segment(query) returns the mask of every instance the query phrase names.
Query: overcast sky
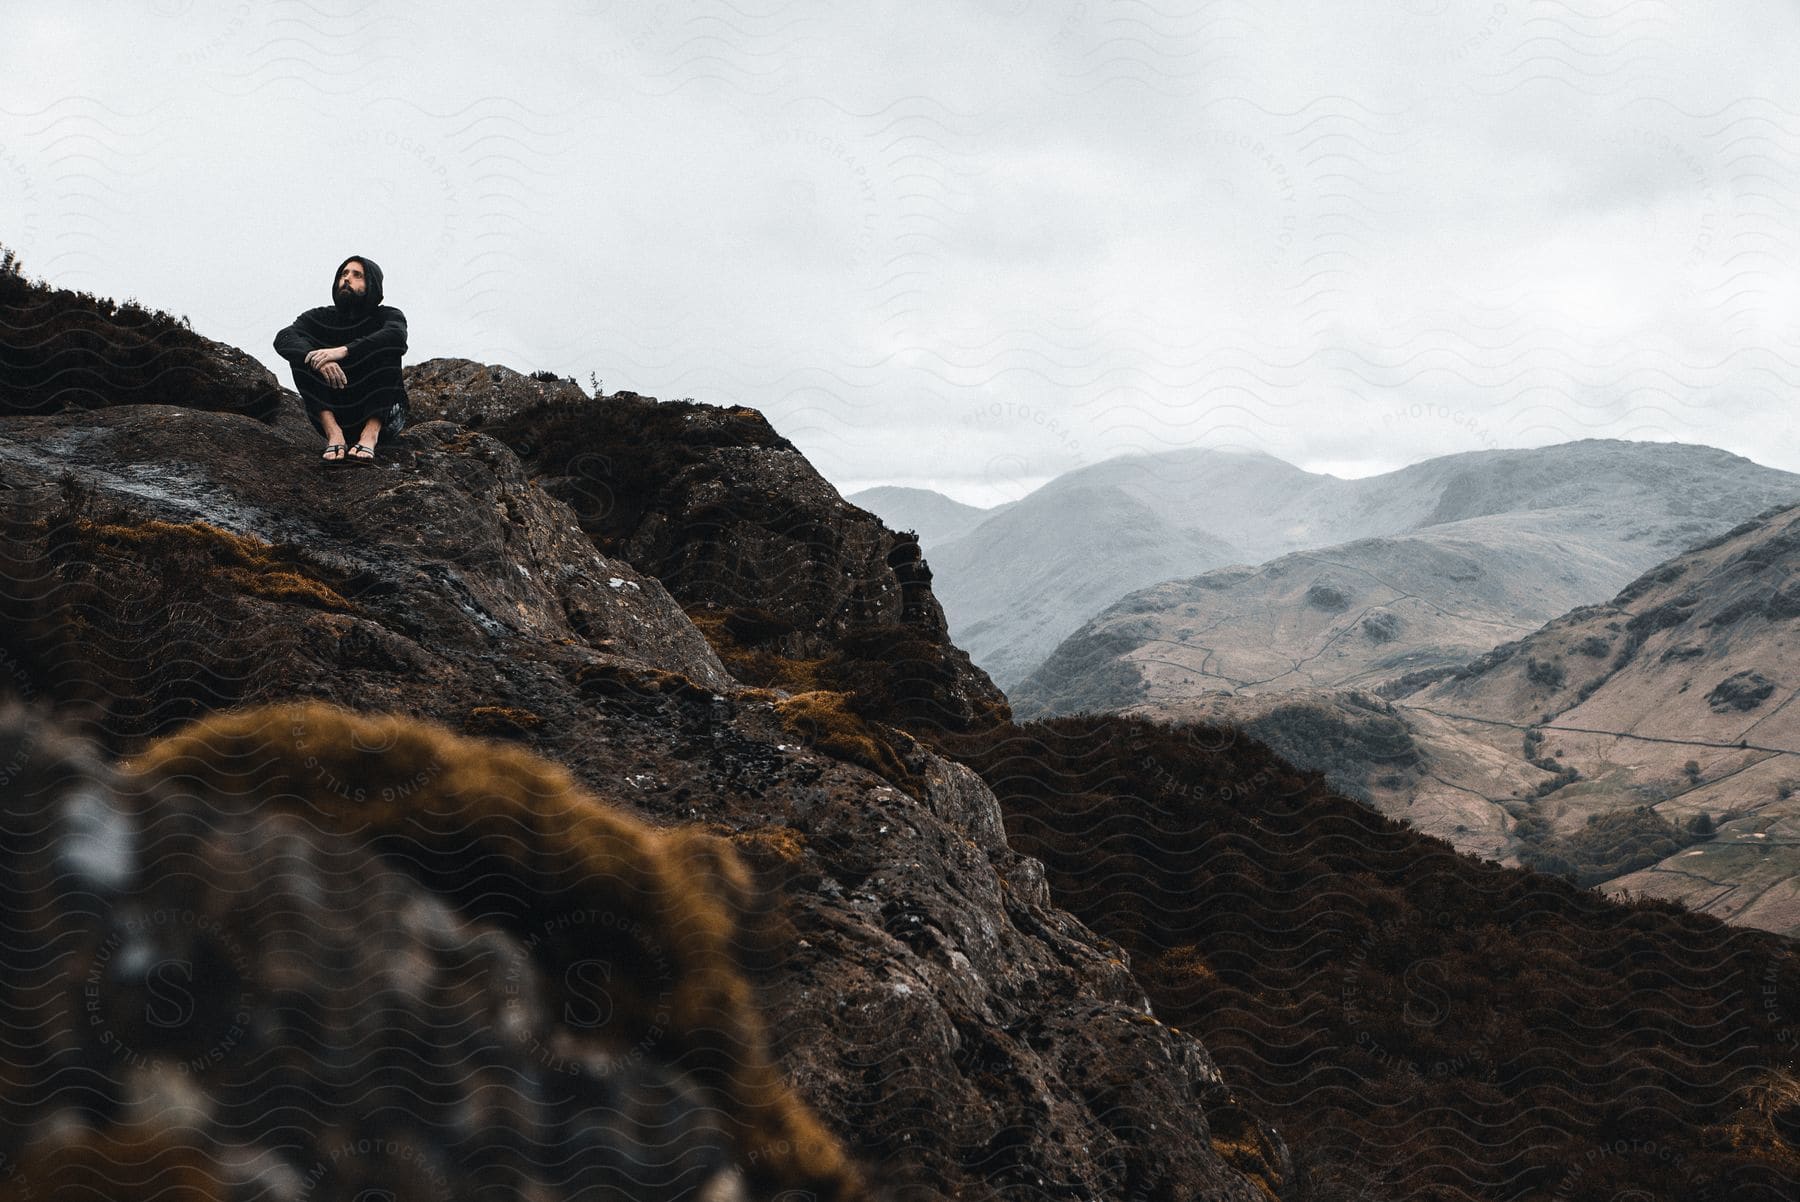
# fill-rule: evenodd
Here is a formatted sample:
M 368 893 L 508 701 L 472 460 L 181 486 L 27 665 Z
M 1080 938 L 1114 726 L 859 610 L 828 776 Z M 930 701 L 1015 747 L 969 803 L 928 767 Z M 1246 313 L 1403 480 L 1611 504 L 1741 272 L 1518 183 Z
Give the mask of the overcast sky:
M 903 0 L 550 0 L 535 4 L 200 0 L 0 0 L 0 234 L 33 276 L 186 314 L 199 331 L 252 352 L 292 384 L 269 342 L 300 309 L 329 302 L 330 270 L 348 253 L 374 257 L 411 326 L 409 361 L 447 355 L 600 380 L 605 389 L 757 407 L 846 494 L 879 482 L 933 487 L 975 504 L 1011 499 L 1053 475 L 1119 454 L 1210 444 L 1263 450 L 1313 470 L 1360 476 L 1444 453 L 1600 437 L 1698 441 L 1800 471 L 1793 398 L 1800 375 L 1800 7 L 1791 0 L 1486 0 Z

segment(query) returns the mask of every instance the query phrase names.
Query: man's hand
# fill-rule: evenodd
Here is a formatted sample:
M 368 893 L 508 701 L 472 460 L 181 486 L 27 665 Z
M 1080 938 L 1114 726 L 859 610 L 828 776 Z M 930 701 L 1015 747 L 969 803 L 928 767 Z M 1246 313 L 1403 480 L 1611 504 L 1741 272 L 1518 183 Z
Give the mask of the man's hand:
M 333 388 L 340 389 L 346 386 L 347 378 L 342 368 L 335 362 L 327 362 L 320 370 L 320 374 L 327 383 Z
M 327 365 L 340 361 L 347 357 L 347 346 L 339 346 L 334 348 L 320 348 L 308 352 L 305 357 L 305 363 L 311 368 L 324 374 Z

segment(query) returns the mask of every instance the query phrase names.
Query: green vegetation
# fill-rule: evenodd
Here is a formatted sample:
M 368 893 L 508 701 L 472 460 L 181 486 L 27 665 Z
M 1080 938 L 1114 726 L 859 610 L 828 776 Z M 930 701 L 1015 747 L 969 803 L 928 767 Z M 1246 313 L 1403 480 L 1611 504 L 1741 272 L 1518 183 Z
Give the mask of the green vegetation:
M 1745 670 L 1724 678 L 1705 698 L 1713 712 L 1746 711 L 1757 708 L 1775 692 L 1775 684 L 1754 670 Z
M 1532 684 L 1551 689 L 1560 689 L 1566 682 L 1566 673 L 1560 662 L 1529 658 L 1526 667 L 1526 677 Z
M 1524 755 L 1528 762 L 1543 771 L 1553 774 L 1551 779 L 1538 784 L 1531 796 L 1542 798 L 1581 778 L 1579 770 L 1563 763 L 1557 758 L 1538 755 L 1544 738 L 1540 730 L 1527 730 L 1523 738 Z
M 1373 691 L 1376 696 L 1389 700 L 1408 696 L 1430 685 L 1447 678 L 1461 678 L 1466 674 L 1466 665 L 1456 664 L 1446 664 L 1406 672 L 1402 675 L 1380 683 Z
M 1544 797 L 1580 779 L 1581 775 L 1578 769 L 1571 766 L 1558 765 L 1554 770 L 1555 774 L 1550 780 L 1540 782 L 1536 787 L 1533 795 L 1538 798 Z
M 1424 771 L 1424 756 L 1412 738 L 1410 729 L 1390 704 L 1381 703 L 1363 719 L 1319 705 L 1298 703 L 1280 706 L 1245 724 L 1243 728 L 1296 767 L 1322 773 L 1330 787 L 1367 805 L 1374 800 L 1367 785 L 1371 774 L 1378 774 L 1384 787 L 1402 788 Z
M 1687 571 L 1685 563 L 1668 563 L 1652 569 L 1629 584 L 1615 597 L 1613 605 L 1622 606 L 1639 597 L 1656 585 L 1671 582 Z M 1751 521 L 1743 524 L 1710 543 L 1702 544 L 1692 550 L 1705 549 L 1754 528 L 1758 523 Z
M 1626 638 L 1615 661 L 1615 668 L 1621 668 L 1631 661 L 1637 651 L 1650 636 L 1662 630 L 1681 625 L 1690 617 L 1700 600 L 1690 593 L 1680 598 L 1632 616 L 1627 622 L 1625 628 Z
M 1464 680 L 1479 676 L 1508 661 L 1522 649 L 1524 640 L 1515 640 L 1500 645 L 1481 655 L 1461 664 L 1437 666 L 1413 671 L 1379 686 L 1376 693 L 1385 698 L 1394 698 L 1407 695 L 1443 679 Z
M 1143 645 L 1143 636 L 1126 628 L 1112 627 L 1095 630 L 1084 627 L 1062 643 L 1053 655 L 1034 672 L 1025 689 L 1051 712 L 1100 712 L 1134 704 L 1146 697 L 1146 687 L 1139 669 L 1123 656 Z
M 1374 643 L 1388 643 L 1397 638 L 1403 625 L 1398 616 L 1388 610 L 1376 610 L 1364 617 L 1361 625 L 1367 637 Z
M 1327 581 L 1318 581 L 1311 586 L 1305 596 L 1305 602 L 1310 606 L 1328 612 L 1339 612 L 1347 608 L 1351 602 L 1351 597 L 1343 587 Z
M 1519 822 L 1514 833 L 1523 843 L 1517 858 L 1527 867 L 1569 878 L 1582 886 L 1595 886 L 1658 862 L 1713 834 L 1710 818 L 1703 814 L 1683 829 L 1674 826 L 1647 805 L 1588 817 L 1586 826 L 1571 836 L 1554 836 L 1541 819 Z M 1707 819 L 1703 827 L 1696 830 L 1698 819 Z

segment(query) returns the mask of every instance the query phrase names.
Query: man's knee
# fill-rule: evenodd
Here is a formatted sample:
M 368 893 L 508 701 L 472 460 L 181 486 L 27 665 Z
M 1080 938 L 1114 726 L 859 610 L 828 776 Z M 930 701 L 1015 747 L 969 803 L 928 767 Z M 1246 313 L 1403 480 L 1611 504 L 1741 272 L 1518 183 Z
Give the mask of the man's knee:
M 332 391 L 319 376 L 306 369 L 296 369 L 293 374 L 295 389 L 310 410 L 331 408 L 333 399 Z

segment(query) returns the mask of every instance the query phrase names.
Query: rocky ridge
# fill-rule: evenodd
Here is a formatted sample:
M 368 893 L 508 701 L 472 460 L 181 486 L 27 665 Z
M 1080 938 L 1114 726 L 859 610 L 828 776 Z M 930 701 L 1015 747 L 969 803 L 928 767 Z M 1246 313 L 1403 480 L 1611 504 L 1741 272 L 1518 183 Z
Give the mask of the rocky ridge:
M 1096 691 L 1068 678 L 1094 648 L 1094 629 L 1137 639 L 1114 672 L 1140 674 L 1152 700 L 1183 699 L 1206 689 L 1258 690 L 1344 686 L 1467 658 L 1531 630 L 1574 605 L 1601 601 L 1648 567 L 1767 508 L 1800 499 L 1800 478 L 1706 446 L 1585 440 L 1556 446 L 1461 453 L 1356 480 L 1306 472 L 1267 455 L 1196 449 L 1110 460 L 1065 474 L 933 551 L 953 634 L 1027 712 L 1069 712 Z M 1340 601 L 1306 599 L 1315 583 Z
M 994 796 L 973 773 L 854 710 L 884 698 L 925 724 L 969 725 L 1004 701 L 966 661 L 946 656 L 941 614 L 901 540 L 843 502 L 752 412 L 567 397 L 544 423 L 487 412 L 480 427 L 426 419 L 383 447 L 375 465 L 325 465 L 291 408 L 269 425 L 243 415 L 133 404 L 0 422 L 0 553 L 7 570 L 4 652 L 12 695 L 52 703 L 107 753 L 130 755 L 189 720 L 230 707 L 302 697 L 430 720 L 475 736 L 513 741 L 565 766 L 597 797 L 658 824 L 700 824 L 758 869 L 784 903 L 777 950 L 755 978 L 781 1070 L 873 1180 L 898 1191 L 967 1197 L 1134 1196 L 1260 1199 L 1282 1186 L 1285 1152 L 1274 1134 L 1253 1127 L 1247 1144 L 1230 1090 L 1197 1040 L 1156 1023 L 1118 948 L 1054 907 L 1037 864 L 1008 850 Z M 521 457 L 505 440 L 583 420 L 585 413 L 697 429 L 688 495 L 659 508 L 652 493 L 615 493 L 631 504 L 571 509 L 552 494 L 598 478 L 569 463 L 542 487 L 541 449 Z M 132 1100 L 183 1087 L 180 1071 L 138 1088 L 103 1070 L 105 1096 L 80 1117 L 87 1146 L 107 1149 L 128 1136 Z M 804 689 L 746 688 L 726 669 L 776 646 L 819 673 Z M 673 589 L 726 602 L 709 616 L 727 635 L 723 662 L 668 587 L 607 549 L 625 546 L 668 567 Z M 767 497 L 762 519 L 788 551 L 751 557 L 728 530 L 734 497 Z M 760 1195 L 807 1182 L 742 1158 L 730 1166 Z M 322 1149 L 291 1129 L 261 1147 L 292 1169 Z M 860 671 L 880 676 L 857 698 L 828 686 Z M 709 521 L 720 541 L 691 547 L 680 532 Z M 1208 1109 L 1231 1111 L 1231 1140 L 1214 1140 Z M 44 1131 L 17 1125 L 8 1163 Z M 812 506 L 832 506 L 833 526 L 805 525 Z M 880 656 L 883 629 L 912 655 Z M 838 638 L 864 648 L 848 656 L 823 655 Z M 459 922 L 499 921 L 464 909 Z

